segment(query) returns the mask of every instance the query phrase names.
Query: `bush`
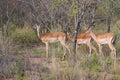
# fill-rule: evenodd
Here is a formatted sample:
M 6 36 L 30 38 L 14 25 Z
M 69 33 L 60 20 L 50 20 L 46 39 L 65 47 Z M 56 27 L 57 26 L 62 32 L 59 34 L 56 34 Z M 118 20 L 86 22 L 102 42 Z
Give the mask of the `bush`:
M 37 36 L 31 27 L 25 27 L 21 28 L 16 28 L 15 32 L 12 32 L 12 34 L 13 42 L 17 44 L 22 44 L 29 45 L 31 43 L 35 43 L 39 42 L 39 38 L 38 40 Z

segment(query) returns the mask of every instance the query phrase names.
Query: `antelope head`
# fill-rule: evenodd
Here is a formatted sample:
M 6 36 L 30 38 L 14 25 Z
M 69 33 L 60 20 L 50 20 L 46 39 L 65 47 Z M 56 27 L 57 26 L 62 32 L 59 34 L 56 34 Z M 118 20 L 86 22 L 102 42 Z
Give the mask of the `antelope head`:
M 44 24 L 43 22 L 38 23 L 40 24 L 35 24 L 33 27 L 33 28 L 36 32 L 37 29 L 37 31 L 42 29 Z
M 86 34 L 90 34 L 92 31 L 93 33 L 92 28 L 88 28 L 85 32 Z

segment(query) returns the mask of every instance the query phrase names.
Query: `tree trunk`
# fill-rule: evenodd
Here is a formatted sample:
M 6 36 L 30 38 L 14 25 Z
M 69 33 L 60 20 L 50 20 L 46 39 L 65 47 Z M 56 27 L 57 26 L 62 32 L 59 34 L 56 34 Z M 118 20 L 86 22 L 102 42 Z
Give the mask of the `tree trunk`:
M 110 25 L 111 21 L 110 17 L 107 17 L 106 22 L 107 33 L 108 32 L 110 32 Z
M 77 26 L 76 27 L 74 40 L 73 50 L 76 55 L 76 47 L 77 39 L 78 31 L 80 27 L 80 22 L 77 22 Z
M 110 9 L 111 3 L 109 0 L 106 0 L 106 7 L 107 15 L 106 24 L 107 32 L 110 32 L 110 28 L 111 18 L 111 13 Z

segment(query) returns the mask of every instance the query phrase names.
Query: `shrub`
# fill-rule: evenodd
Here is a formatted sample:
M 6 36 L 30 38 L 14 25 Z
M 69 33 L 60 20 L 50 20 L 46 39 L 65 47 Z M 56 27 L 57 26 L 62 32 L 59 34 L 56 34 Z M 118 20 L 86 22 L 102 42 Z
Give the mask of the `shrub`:
M 35 43 L 39 42 L 39 41 L 36 34 L 35 33 L 31 27 L 25 27 L 21 28 L 16 28 L 15 32 L 12 32 L 12 36 L 13 40 L 14 43 L 21 44 L 21 43 L 24 44 L 29 45 L 31 43 Z

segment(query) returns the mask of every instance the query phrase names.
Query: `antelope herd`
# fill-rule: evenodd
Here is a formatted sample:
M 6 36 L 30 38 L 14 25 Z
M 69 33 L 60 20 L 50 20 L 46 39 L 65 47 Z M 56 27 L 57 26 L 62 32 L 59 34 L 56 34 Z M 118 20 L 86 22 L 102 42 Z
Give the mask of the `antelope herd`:
M 103 55 L 102 49 L 102 45 L 104 44 L 108 44 L 109 47 L 111 51 L 111 56 L 114 56 L 116 59 L 116 50 L 114 46 L 113 47 L 113 43 L 115 39 L 115 38 L 114 34 L 110 32 L 107 33 L 97 34 L 94 33 L 90 27 L 85 33 L 81 33 L 83 34 L 78 33 L 77 38 L 77 43 L 75 44 L 86 44 L 89 48 L 89 52 L 91 56 L 91 54 L 92 50 L 96 51 L 96 48 L 92 45 L 91 40 L 92 39 L 96 42 L 99 48 L 99 53 Z M 50 43 L 59 42 L 62 44 L 64 50 L 64 54 L 62 59 L 64 59 L 64 58 L 66 54 L 66 48 L 67 50 L 70 54 L 70 50 L 66 42 L 66 38 L 71 41 L 74 42 L 74 36 L 70 35 L 70 33 L 64 34 L 66 33 L 61 32 L 57 32 L 45 33 L 43 34 L 40 32 L 42 27 L 41 25 L 37 25 L 37 23 L 34 27 L 35 30 L 36 28 L 38 38 L 41 39 L 42 42 L 45 43 L 46 47 L 46 58 L 48 58 L 48 54 L 49 46 Z

